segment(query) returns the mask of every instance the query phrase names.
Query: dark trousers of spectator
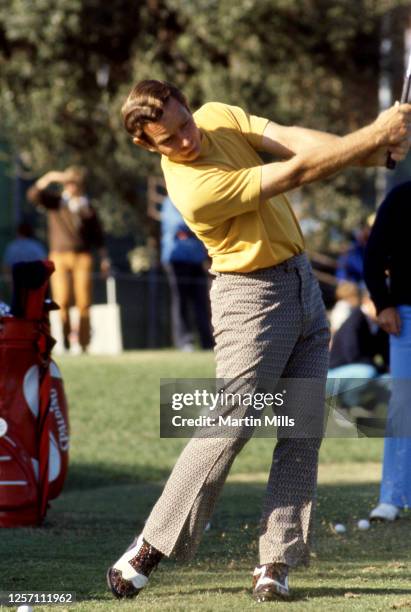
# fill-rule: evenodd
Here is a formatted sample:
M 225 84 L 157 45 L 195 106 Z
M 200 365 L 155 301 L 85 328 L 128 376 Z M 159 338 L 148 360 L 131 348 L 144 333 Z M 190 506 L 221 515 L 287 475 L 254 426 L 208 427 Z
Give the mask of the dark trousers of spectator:
M 190 310 L 192 310 L 196 327 L 198 331 L 202 349 L 211 349 L 214 344 L 211 327 L 208 282 L 208 276 L 202 265 L 182 262 L 173 262 L 166 267 L 171 293 L 172 327 L 174 344 L 178 348 L 184 348 L 191 344 L 193 336 L 190 315 Z

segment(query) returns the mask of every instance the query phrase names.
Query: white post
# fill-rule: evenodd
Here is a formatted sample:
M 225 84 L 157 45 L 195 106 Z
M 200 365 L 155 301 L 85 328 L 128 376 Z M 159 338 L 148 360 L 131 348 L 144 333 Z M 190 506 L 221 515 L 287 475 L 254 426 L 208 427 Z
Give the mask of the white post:
M 109 276 L 106 281 L 106 285 L 107 301 L 108 304 L 115 304 L 117 303 L 116 294 L 116 282 L 114 276 Z

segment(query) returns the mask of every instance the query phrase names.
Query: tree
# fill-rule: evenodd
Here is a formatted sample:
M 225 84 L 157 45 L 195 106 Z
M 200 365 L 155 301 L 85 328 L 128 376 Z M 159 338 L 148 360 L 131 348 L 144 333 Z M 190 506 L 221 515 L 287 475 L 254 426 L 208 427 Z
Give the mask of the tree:
M 111 230 L 122 231 L 135 219 L 135 226 L 146 224 L 144 195 L 135 186 L 149 172 L 160 173 L 158 160 L 133 146 L 121 125 L 119 110 L 133 82 L 143 78 L 167 78 L 183 88 L 194 107 L 207 100 L 216 99 L 239 105 L 283 123 L 293 123 L 345 133 L 372 119 L 377 114 L 377 94 L 381 17 L 389 11 L 392 16 L 392 34 L 398 37 L 402 32 L 407 2 L 399 0 L 237 0 L 149 0 L 143 2 L 124 0 L 35 0 L 0 0 L 0 98 L 3 121 L 2 128 L 15 151 L 25 152 L 35 173 L 74 162 L 83 162 L 92 169 L 106 218 Z M 361 210 L 361 181 L 354 171 L 320 186 L 306 187 L 300 200 L 301 213 L 311 215 L 324 221 L 316 246 L 325 245 L 329 233 L 323 228 L 336 223 L 341 227 L 354 223 Z M 399 43 L 398 52 L 401 58 L 402 47 Z

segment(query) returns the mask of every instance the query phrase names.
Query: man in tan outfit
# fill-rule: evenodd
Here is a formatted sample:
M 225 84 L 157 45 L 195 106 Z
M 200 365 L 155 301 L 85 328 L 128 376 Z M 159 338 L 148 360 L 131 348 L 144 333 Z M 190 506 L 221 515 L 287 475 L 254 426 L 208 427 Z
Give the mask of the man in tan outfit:
M 143 81 L 133 88 L 122 109 L 125 127 L 136 145 L 161 154 L 168 193 L 189 227 L 204 243 L 212 260 L 213 283 L 210 295 L 214 333 L 217 377 L 234 387 L 247 379 L 252 391 L 285 378 L 309 382 L 293 385 L 293 399 L 285 409 L 298 420 L 298 434 L 285 427 L 279 429 L 262 512 L 259 545 L 259 563 L 254 570 L 253 595 L 257 601 L 289 597 L 288 569 L 308 560 L 311 529 L 315 504 L 318 458 L 322 429 L 311 424 L 322 423 L 328 360 L 329 332 L 320 290 L 304 250 L 304 238 L 285 193 L 304 184 L 327 177 L 348 166 L 383 165 L 388 147 L 397 161 L 407 154 L 411 119 L 411 106 L 407 104 L 387 109 L 370 125 L 343 137 L 296 127 L 285 127 L 264 118 L 249 115 L 240 108 L 218 103 L 208 103 L 192 114 L 182 93 L 172 85 L 158 81 Z M 146 522 L 142 533 L 107 572 L 109 588 L 117 598 L 133 597 L 145 587 L 150 573 L 163 556 L 191 557 L 195 551 L 233 461 L 250 436 L 236 435 L 217 437 L 211 434 L 191 439 L 180 456 L 162 493 Z M 257 151 L 271 153 L 278 161 L 264 165 Z M 246 416 L 247 408 L 241 404 L 235 407 L 236 416 Z
M 105 247 L 102 227 L 98 217 L 85 192 L 86 170 L 81 167 L 74 166 L 67 168 L 64 172 L 50 171 L 36 181 L 27 194 L 30 201 L 47 211 L 48 222 L 49 258 L 55 263 L 55 272 L 51 278 L 53 298 L 60 307 L 60 314 L 62 322 L 64 347 L 69 350 L 71 329 L 69 311 L 74 296 L 74 303 L 79 311 L 79 343 L 83 353 L 87 350 L 90 340 L 90 309 L 92 297 L 92 278 L 93 262 L 92 251 L 95 247 L 99 251 L 102 275 L 106 276 L 110 269 L 110 261 Z M 51 190 L 51 184 L 59 184 L 63 189 Z

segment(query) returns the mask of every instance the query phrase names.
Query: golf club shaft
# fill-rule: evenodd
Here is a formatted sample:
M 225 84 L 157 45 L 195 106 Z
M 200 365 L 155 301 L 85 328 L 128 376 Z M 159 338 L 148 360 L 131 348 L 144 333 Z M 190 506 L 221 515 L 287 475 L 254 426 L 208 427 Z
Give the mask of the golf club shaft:
M 411 52 L 410 55 L 407 69 L 403 84 L 403 86 L 400 103 L 405 103 L 409 101 L 409 97 L 411 85 Z M 396 161 L 392 159 L 391 153 L 392 152 L 388 151 L 386 161 L 386 167 L 391 170 L 395 169 L 396 165 Z

